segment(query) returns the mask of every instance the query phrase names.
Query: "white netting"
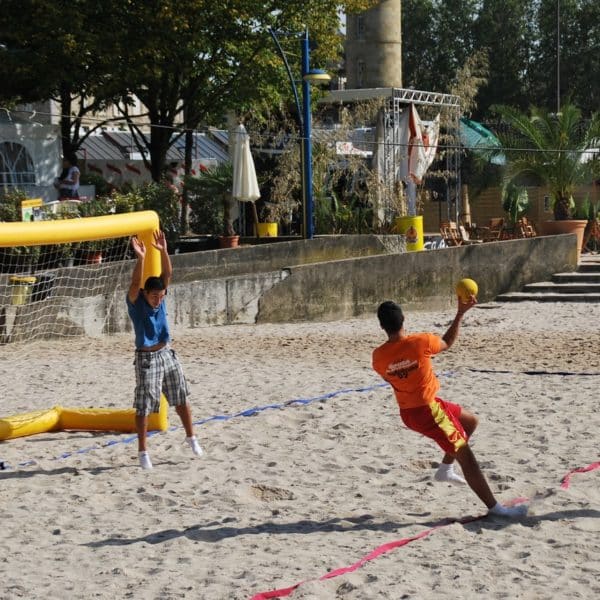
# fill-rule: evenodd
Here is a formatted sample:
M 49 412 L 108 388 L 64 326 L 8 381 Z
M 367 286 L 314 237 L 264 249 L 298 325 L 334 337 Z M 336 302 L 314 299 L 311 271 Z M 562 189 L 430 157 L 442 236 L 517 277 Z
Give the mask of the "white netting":
M 53 376 L 45 371 L 39 357 L 63 352 L 67 343 L 80 344 L 85 337 L 99 338 L 125 329 L 125 296 L 132 267 L 128 237 L 81 243 L 11 248 L 0 248 L 0 370 L 9 384 L 11 380 L 19 385 L 10 386 L 11 405 L 29 411 L 35 395 L 47 388 L 44 380 Z M 85 356 L 81 354 L 81 360 L 70 366 L 75 379 L 85 373 Z M 21 390 L 22 398 L 15 398 L 15 390 Z M 95 405 L 95 399 L 89 398 L 90 405 Z M 0 415 L 7 412 L 0 408 Z M 96 262 L 101 254 L 101 262 Z
M 41 340 L 61 340 L 75 336 L 87 336 L 96 337 L 116 332 L 122 328 L 122 323 L 115 315 L 116 303 L 123 302 L 131 263 L 127 261 L 129 257 L 129 238 L 114 238 L 100 241 L 38 246 L 0 248 L 0 359 L 16 363 L 23 360 L 32 349 L 32 344 Z

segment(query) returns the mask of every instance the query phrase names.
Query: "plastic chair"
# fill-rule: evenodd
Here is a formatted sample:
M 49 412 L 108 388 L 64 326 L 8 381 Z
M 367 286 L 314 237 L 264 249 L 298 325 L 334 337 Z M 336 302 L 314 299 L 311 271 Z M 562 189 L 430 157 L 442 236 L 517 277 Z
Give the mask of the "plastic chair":
M 483 239 L 472 239 L 469 233 L 464 225 L 459 225 L 458 228 L 463 244 L 470 245 L 481 243 L 483 243 Z
M 458 246 L 462 245 L 463 241 L 459 231 L 455 222 L 448 221 L 440 223 L 440 233 L 443 239 L 447 246 Z

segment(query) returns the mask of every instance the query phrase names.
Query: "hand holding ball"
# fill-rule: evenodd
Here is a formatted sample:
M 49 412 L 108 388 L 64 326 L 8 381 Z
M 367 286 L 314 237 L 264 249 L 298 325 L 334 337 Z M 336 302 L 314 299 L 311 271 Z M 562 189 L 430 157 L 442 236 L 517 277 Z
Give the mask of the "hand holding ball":
M 478 290 L 478 286 L 476 282 L 471 279 L 466 278 L 459 281 L 456 285 L 455 289 L 458 296 L 461 301 L 465 303 L 470 301 L 472 296 L 477 296 Z

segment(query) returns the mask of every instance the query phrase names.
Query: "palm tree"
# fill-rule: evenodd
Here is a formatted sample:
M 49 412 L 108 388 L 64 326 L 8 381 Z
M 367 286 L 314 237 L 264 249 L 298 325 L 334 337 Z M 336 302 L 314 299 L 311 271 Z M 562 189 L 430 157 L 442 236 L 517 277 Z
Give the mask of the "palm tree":
M 600 161 L 597 156 L 589 161 L 586 151 L 600 146 L 600 113 L 594 113 L 588 123 L 583 119 L 581 110 L 571 104 L 565 104 L 559 113 L 550 113 L 542 109 L 532 108 L 530 116 L 506 105 L 496 108 L 510 128 L 508 133 L 502 133 L 498 135 L 504 147 L 503 151 L 507 157 L 506 181 L 511 181 L 520 175 L 533 175 L 544 184 L 548 186 L 553 199 L 553 212 L 556 220 L 572 219 L 574 208 L 573 193 L 578 185 L 591 182 L 600 171 Z

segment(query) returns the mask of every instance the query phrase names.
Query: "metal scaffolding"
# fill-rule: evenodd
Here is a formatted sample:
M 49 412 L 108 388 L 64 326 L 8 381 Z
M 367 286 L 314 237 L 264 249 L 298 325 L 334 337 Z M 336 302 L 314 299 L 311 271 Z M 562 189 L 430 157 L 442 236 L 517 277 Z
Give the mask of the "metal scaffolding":
M 395 200 L 401 180 L 399 176 L 401 162 L 406 159 L 407 151 L 405 143 L 401 141 L 399 125 L 403 111 L 410 105 L 436 107 L 447 112 L 443 135 L 445 140 L 437 146 L 442 150 L 444 193 L 446 205 L 446 219 L 458 221 L 461 213 L 461 192 L 460 169 L 461 165 L 460 132 L 460 122 L 461 112 L 460 97 L 448 94 L 410 89 L 392 88 L 373 88 L 369 89 L 352 89 L 331 91 L 322 101 L 323 103 L 346 104 L 379 99 L 383 101 L 379 119 L 379 132 L 376 127 L 372 146 L 379 152 L 379 175 L 383 190 L 380 196 L 378 210 L 384 222 L 389 222 L 394 215 L 397 204 Z

